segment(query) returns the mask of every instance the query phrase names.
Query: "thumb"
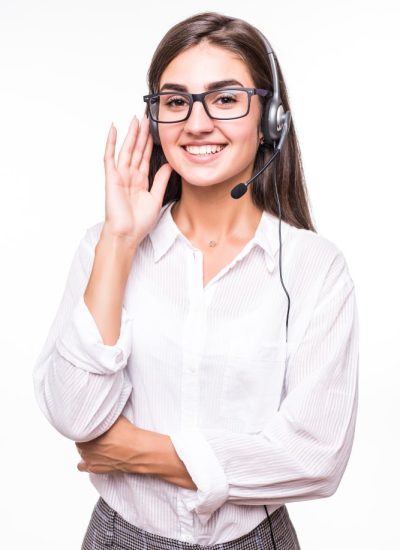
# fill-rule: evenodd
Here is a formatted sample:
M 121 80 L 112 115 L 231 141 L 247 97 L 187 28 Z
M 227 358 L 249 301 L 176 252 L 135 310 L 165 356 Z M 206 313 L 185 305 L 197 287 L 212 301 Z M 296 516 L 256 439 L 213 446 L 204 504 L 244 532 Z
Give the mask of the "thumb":
M 155 176 L 153 182 L 152 186 L 150 191 L 154 198 L 161 204 L 163 200 L 165 193 L 171 174 L 173 170 L 169 163 L 165 163 L 160 167 Z

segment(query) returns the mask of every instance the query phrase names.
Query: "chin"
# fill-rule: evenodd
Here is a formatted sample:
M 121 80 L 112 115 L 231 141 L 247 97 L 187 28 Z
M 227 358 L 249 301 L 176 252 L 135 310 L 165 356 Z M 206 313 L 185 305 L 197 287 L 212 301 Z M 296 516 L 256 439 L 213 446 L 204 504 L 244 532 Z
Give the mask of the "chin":
M 236 170 L 229 169 L 229 173 L 223 170 L 219 171 L 214 167 L 198 167 L 200 168 L 189 169 L 185 169 L 178 171 L 183 181 L 184 181 L 191 185 L 201 187 L 205 187 L 225 184 L 234 186 L 236 181 L 246 181 L 245 177 L 240 169 Z
M 228 177 L 215 177 L 206 176 L 202 177 L 189 174 L 186 175 L 182 175 L 182 181 L 187 183 L 189 185 L 196 187 L 210 187 L 218 185 L 232 185 L 232 188 L 235 184 L 234 181 L 238 178 Z

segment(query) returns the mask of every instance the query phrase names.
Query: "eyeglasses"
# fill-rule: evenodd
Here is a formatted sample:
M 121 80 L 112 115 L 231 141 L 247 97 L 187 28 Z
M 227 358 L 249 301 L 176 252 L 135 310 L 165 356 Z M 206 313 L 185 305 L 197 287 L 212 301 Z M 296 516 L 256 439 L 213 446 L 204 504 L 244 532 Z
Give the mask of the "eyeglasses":
M 270 90 L 254 88 L 223 88 L 209 91 L 197 94 L 178 92 L 162 92 L 143 96 L 143 100 L 147 103 L 149 110 L 150 118 L 154 121 L 160 123 L 172 123 L 181 122 L 188 119 L 191 113 L 194 101 L 201 101 L 205 110 L 209 117 L 213 119 L 226 120 L 241 118 L 247 115 L 250 109 L 250 100 L 252 96 L 257 95 L 265 97 L 273 95 Z

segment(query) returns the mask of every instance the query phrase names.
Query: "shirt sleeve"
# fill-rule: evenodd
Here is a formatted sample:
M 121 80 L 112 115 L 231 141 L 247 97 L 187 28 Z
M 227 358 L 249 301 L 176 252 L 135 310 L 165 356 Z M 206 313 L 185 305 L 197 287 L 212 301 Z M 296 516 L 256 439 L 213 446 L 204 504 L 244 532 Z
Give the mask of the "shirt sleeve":
M 354 286 L 347 269 L 338 269 L 338 277 L 327 277 L 301 340 L 287 362 L 284 397 L 278 411 L 274 413 L 263 430 L 255 434 L 237 433 L 219 429 L 185 429 L 169 435 L 198 490 L 182 489 L 186 507 L 197 514 L 204 525 L 216 509 L 227 501 L 239 505 L 272 505 L 331 496 L 336 491 L 347 464 L 353 443 L 358 403 L 358 317 Z
M 35 396 L 40 408 L 47 419 L 59 432 L 69 439 L 79 442 L 94 439 L 109 429 L 121 413 L 132 391 L 132 385 L 125 369 L 131 350 L 132 341 L 131 332 L 131 319 L 125 307 L 122 308 L 120 336 L 114 345 L 104 344 L 94 319 L 86 305 L 83 297 L 92 268 L 97 240 L 89 228 L 81 240 L 75 252 L 69 272 L 63 296 L 44 345 L 33 367 L 33 379 Z

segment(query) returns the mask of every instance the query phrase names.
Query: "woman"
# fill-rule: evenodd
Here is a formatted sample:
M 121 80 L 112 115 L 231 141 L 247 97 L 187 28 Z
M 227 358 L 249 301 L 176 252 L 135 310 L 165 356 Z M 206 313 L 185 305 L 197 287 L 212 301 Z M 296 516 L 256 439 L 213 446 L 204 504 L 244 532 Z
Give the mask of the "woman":
M 288 125 L 289 104 L 282 74 L 259 31 L 243 20 L 208 12 L 192 16 L 171 28 L 158 46 L 149 69 L 146 113 L 140 122 L 134 118 L 115 162 L 116 128 L 110 128 L 105 151 L 106 197 L 105 220 L 86 230 L 73 260 L 63 299 L 34 371 L 35 393 L 42 411 L 57 430 L 75 442 L 81 457 L 78 469 L 88 473 L 99 495 L 81 548 L 157 548 L 286 549 L 301 548 L 285 503 L 330 496 L 336 491 L 349 458 L 355 429 L 358 388 L 358 320 L 353 282 L 341 251 L 332 242 L 316 234 L 310 215 L 294 127 Z M 275 115 L 275 130 L 265 118 L 278 87 L 283 105 Z M 230 191 L 260 171 L 274 156 L 276 163 L 238 193 Z

